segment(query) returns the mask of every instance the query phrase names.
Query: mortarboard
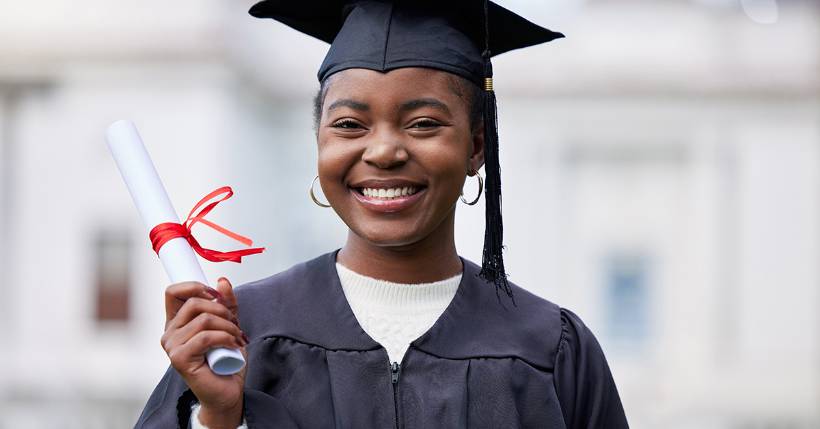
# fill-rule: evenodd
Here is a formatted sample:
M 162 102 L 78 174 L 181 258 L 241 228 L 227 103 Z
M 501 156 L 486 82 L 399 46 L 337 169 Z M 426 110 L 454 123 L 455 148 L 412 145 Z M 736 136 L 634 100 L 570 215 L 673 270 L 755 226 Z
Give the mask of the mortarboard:
M 364 68 L 383 72 L 404 67 L 426 67 L 446 71 L 463 77 L 484 88 L 485 187 L 486 211 L 485 238 L 480 276 L 504 291 L 512 298 L 512 291 L 508 284 L 502 256 L 503 242 L 503 226 L 501 212 L 501 192 L 495 95 L 493 90 L 491 57 L 512 50 L 551 41 L 564 35 L 541 27 L 488 0 L 300 0 L 264 0 L 254 5 L 249 12 L 254 17 L 275 19 L 299 31 L 332 44 L 318 72 L 319 82 L 336 72 L 351 68 Z

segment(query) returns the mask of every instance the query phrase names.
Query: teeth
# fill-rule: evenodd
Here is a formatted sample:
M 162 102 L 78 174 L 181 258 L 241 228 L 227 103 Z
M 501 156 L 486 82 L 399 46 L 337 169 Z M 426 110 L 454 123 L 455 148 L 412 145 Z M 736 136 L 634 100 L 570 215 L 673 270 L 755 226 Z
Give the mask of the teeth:
M 413 194 L 416 193 L 416 188 L 411 186 L 409 187 L 399 187 L 387 189 L 383 188 L 363 188 L 361 193 L 367 196 L 372 198 L 387 199 L 392 199 Z

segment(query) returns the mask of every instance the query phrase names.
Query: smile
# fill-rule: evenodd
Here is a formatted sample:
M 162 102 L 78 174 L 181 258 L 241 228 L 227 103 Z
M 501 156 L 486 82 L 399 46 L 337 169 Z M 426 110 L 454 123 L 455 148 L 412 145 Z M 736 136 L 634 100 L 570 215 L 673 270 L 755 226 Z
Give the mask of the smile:
M 374 211 L 384 213 L 394 213 L 405 209 L 411 206 L 421 199 L 426 187 L 421 185 L 412 183 L 386 182 L 381 183 L 377 182 L 372 182 L 368 183 L 362 183 L 350 188 L 351 192 L 358 202 L 368 209 Z

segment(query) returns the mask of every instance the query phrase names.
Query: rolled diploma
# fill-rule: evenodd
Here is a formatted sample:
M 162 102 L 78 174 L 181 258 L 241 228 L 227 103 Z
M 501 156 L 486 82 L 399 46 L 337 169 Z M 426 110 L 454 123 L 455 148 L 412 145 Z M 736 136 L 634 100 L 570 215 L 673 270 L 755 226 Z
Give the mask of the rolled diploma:
M 110 125 L 106 132 L 108 146 L 144 223 L 149 231 L 159 224 L 168 222 L 179 223 L 179 219 L 174 209 L 152 161 L 133 122 L 121 120 Z M 172 284 L 188 281 L 196 281 L 207 285 L 208 281 L 195 254 L 186 239 L 180 237 L 170 240 L 160 248 L 159 257 Z M 207 362 L 214 373 L 221 375 L 231 375 L 241 370 L 246 362 L 238 349 L 214 348 L 206 353 Z

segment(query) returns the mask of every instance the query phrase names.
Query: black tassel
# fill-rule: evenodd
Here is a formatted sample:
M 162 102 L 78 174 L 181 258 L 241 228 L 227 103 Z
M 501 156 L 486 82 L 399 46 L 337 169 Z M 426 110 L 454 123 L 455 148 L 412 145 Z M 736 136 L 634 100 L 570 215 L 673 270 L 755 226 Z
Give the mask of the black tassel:
M 512 289 L 508 283 L 503 258 L 503 228 L 499 152 L 497 122 L 497 106 L 495 94 L 492 87 L 492 79 L 493 73 L 489 49 L 483 53 L 485 66 L 484 109 L 483 115 L 484 127 L 484 150 L 486 178 L 485 183 L 485 200 L 486 204 L 485 221 L 485 236 L 482 263 L 482 267 L 479 276 L 495 285 L 497 295 L 500 299 L 499 290 L 503 290 L 515 305 Z

